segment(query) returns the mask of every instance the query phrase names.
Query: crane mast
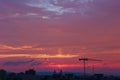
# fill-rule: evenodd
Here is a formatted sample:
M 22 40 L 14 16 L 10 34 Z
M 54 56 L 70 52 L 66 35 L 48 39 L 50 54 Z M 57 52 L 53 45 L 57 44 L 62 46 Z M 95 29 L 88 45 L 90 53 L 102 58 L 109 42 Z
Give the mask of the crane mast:
M 103 61 L 101 60 L 94 59 L 88 58 L 79 58 L 79 61 L 83 61 L 83 69 L 84 73 L 83 71 L 84 75 L 84 79 L 86 80 L 86 62 L 89 61 Z

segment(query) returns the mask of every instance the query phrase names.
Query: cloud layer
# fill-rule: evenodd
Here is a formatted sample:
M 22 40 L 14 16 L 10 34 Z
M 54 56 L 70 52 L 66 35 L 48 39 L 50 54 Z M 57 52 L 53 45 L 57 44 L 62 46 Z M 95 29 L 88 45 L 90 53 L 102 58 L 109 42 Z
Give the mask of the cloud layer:
M 119 2 L 111 0 L 82 0 L 61 0 L 63 1 L 59 0 L 23 0 L 25 1 L 14 0 L 10 1 L 6 0 L 0 0 L 1 2 L 1 10 L 4 10 L 3 13 L 6 13 L 1 15 L 6 15 L 0 19 L 9 18 L 22 17 L 26 17 L 31 16 L 38 17 L 42 18 L 42 16 L 49 16 L 53 18 L 54 15 L 54 17 L 57 16 L 67 14 L 79 14 L 79 16 L 93 16 L 94 18 L 95 14 L 97 16 L 103 16 L 113 13 L 120 13 L 118 10 L 119 10 L 119 4 L 118 4 Z M 9 5 L 10 5 L 10 7 L 6 6 Z M 112 7 L 112 8 L 109 7 L 113 6 Z M 115 12 L 112 12 L 113 11 Z
M 14 70 L 12 66 L 10 65 L 16 65 L 20 65 L 26 69 L 27 67 L 28 69 L 27 62 L 30 66 L 29 59 L 38 59 L 35 61 L 39 62 L 39 61 L 43 63 L 37 67 L 37 70 L 52 70 L 53 65 L 54 67 L 58 65 L 58 66 L 62 65 L 67 67 L 68 69 L 68 65 L 72 65 L 72 69 L 67 70 L 69 71 L 70 70 L 74 71 L 78 71 L 80 66 L 83 64 L 76 60 L 80 57 L 86 57 L 97 58 L 102 59 L 106 61 L 111 61 L 111 63 L 109 63 L 109 67 L 114 66 L 114 71 L 119 66 L 120 49 L 120 37 L 119 39 L 120 33 L 120 26 L 119 28 L 120 22 L 120 1 L 118 0 L 0 0 L 0 67 L 8 69 L 10 68 L 4 65 L 9 65 L 11 70 Z M 19 70 L 20 68 L 21 67 L 17 66 L 15 70 Z M 34 65 L 40 64 L 38 63 L 30 63 Z M 25 60 L 20 60 L 23 58 Z M 52 66 L 48 67 L 49 65 Z M 114 58 L 115 60 L 112 59 Z

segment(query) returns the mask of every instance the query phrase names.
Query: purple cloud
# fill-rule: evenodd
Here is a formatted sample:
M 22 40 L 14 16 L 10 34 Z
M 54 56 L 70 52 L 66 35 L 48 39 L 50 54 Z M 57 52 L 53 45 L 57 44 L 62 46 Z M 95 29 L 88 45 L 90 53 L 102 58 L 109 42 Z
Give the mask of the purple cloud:
M 42 63 L 34 60 L 30 60 L 26 61 L 27 60 L 23 60 L 21 61 L 12 61 L 4 62 L 4 64 L 2 65 L 7 66 L 14 66 L 27 65 L 33 66 L 40 65 Z

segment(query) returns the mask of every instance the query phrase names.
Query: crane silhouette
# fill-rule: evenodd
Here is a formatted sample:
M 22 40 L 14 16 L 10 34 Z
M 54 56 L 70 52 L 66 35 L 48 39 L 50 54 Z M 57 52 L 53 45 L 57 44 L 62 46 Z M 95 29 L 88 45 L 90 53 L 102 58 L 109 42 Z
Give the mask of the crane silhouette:
M 83 65 L 84 75 L 84 79 L 86 79 L 86 62 L 89 61 L 103 61 L 101 60 L 94 59 L 88 58 L 79 58 L 79 61 L 83 61 Z

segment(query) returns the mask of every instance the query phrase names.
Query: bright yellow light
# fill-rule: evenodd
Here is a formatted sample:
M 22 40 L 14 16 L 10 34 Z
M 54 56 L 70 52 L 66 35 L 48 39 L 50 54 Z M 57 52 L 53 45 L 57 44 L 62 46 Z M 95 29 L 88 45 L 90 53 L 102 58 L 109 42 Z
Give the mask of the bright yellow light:
M 45 54 L 0 54 L 0 58 L 4 58 L 17 57 L 22 57 L 35 58 L 71 58 L 78 57 L 78 55 L 66 54 L 57 54 L 53 55 Z

